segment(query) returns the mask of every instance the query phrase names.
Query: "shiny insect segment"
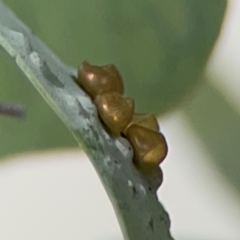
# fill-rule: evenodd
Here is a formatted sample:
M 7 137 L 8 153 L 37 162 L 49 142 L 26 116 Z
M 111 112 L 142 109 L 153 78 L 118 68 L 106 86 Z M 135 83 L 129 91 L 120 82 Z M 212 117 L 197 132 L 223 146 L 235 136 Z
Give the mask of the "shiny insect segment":
M 137 168 L 146 172 L 150 169 L 154 169 L 159 168 L 159 164 L 164 160 L 167 154 L 168 150 L 166 141 L 162 133 L 159 132 L 159 126 L 156 117 L 152 114 L 148 114 L 134 113 L 135 107 L 134 101 L 132 98 L 123 96 L 124 92 L 124 88 L 121 75 L 113 64 L 102 66 L 98 66 L 90 65 L 86 60 L 79 66 L 78 73 L 77 83 L 87 92 L 94 102 L 97 108 L 100 118 L 112 134 L 116 136 L 122 135 L 128 139 L 132 146 L 134 151 L 134 157 L 133 161 Z

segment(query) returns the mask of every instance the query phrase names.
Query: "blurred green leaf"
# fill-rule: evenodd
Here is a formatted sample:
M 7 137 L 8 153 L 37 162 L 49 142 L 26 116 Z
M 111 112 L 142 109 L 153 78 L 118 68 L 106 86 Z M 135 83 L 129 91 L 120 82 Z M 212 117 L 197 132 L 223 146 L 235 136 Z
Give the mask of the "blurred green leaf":
M 177 104 L 183 97 L 196 83 L 200 75 L 219 33 L 226 6 L 226 0 L 201 1 L 197 0 L 163 0 L 159 1 L 155 0 L 147 1 L 128 0 L 80 1 L 75 0 L 63 1 L 50 0 L 46 1 L 31 1 L 30 6 L 33 12 L 30 17 L 28 1 L 22 0 L 7 0 L 23 20 L 32 27 L 35 32 L 67 63 L 77 67 L 82 61 L 86 59 L 95 64 L 115 63 L 124 77 L 126 89 L 126 94 L 136 99 L 137 111 L 160 113 Z
M 220 29 L 226 6 L 226 1 L 222 0 L 201 1 L 197 0 L 165 0 L 159 1 L 155 0 L 147 1 L 128 0 L 117 1 L 105 0 L 106 8 L 106 35 L 109 45 L 108 49 L 113 58 L 113 62 L 117 63 L 121 68 L 124 75 L 127 80 L 127 93 L 135 97 L 139 110 L 144 111 L 151 111 L 157 113 L 161 113 L 179 102 L 180 99 L 195 85 L 211 51 Z
M 161 113 L 180 100 L 196 82 L 218 35 L 226 4 L 225 0 L 200 1 L 194 0 L 143 1 L 109 0 L 102 1 L 52 0 L 46 1 L 5 0 L 5 2 L 33 31 L 37 35 L 66 63 L 76 67 L 85 59 L 95 64 L 102 64 L 113 62 L 120 69 L 125 81 L 126 94 L 136 98 L 137 111 Z M 28 109 L 28 116 L 25 121 L 12 119 L 0 118 L 1 137 L 5 140 L 1 144 L 0 155 L 13 152 L 75 145 L 74 141 L 62 124 L 29 84 L 8 60 L 0 52 L 1 101 L 24 103 Z
M 239 176 L 240 163 L 239 159 L 240 153 L 240 149 L 239 145 L 240 141 L 240 115 L 232 109 L 225 100 L 223 96 L 215 89 L 210 84 L 206 83 L 199 91 L 192 101 L 185 107 L 185 111 L 190 119 L 194 128 L 198 134 L 206 148 L 212 155 L 216 163 L 227 177 L 230 182 L 240 191 L 240 174 Z

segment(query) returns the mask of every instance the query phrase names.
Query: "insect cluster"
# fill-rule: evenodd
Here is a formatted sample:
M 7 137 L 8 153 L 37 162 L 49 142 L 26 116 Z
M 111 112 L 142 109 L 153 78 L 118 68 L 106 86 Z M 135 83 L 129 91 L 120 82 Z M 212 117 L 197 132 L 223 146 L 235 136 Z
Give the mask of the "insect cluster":
M 77 83 L 87 92 L 94 102 L 97 108 L 99 116 L 111 133 L 115 136 L 122 136 L 128 139 L 132 146 L 134 151 L 134 163 L 137 168 L 142 171 L 149 172 L 149 170 L 158 168 L 160 163 L 163 161 L 167 154 L 167 146 L 166 141 L 160 130 L 156 117 L 152 114 L 148 114 L 134 113 L 135 107 L 134 101 L 132 98 L 123 96 L 124 92 L 124 88 L 122 78 L 115 66 L 111 64 L 103 66 L 98 66 L 90 65 L 86 60 L 79 66 L 78 73 Z

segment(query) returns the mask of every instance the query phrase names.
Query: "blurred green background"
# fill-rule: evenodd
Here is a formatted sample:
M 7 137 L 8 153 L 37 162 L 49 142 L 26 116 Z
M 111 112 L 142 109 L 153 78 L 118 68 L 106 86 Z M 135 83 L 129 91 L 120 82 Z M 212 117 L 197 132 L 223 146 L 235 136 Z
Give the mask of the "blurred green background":
M 130 0 L 94 0 L 88 1 L 70 0 L 66 1 L 60 0 L 37 1 L 31 0 L 5 0 L 4 2 L 13 10 L 22 21 L 32 29 L 33 33 L 40 37 L 61 60 L 76 69 L 83 60 L 87 60 L 93 64 L 103 65 L 109 63 L 114 63 L 118 68 L 123 76 L 127 96 L 135 97 L 137 110 L 141 112 L 152 112 L 159 115 L 181 108 L 191 122 L 193 128 L 199 137 L 218 168 L 235 188 L 240 192 L 240 150 L 239 146 L 240 138 L 240 120 L 239 113 L 230 106 L 224 95 L 217 90 L 209 80 L 210 76 L 205 73 L 205 66 L 213 49 L 220 32 L 226 9 L 226 0 L 202 0 L 151 0 L 145 1 Z M 27 105 L 27 118 L 19 120 L 0 116 L 0 132 L 1 136 L 0 151 L 0 157 L 19 152 L 77 146 L 75 141 L 67 129 L 14 64 L 4 51 L 0 51 L 0 101 L 21 103 Z
M 202 72 L 219 33 L 225 10 L 226 2 L 217 0 L 205 1 L 192 0 L 172 1 L 115 1 L 111 0 L 97 1 L 78 1 L 74 0 L 64 1 L 49 0 L 45 1 L 9 0 L 5 2 L 33 31 L 37 35 L 66 63 L 76 68 L 85 58 L 94 64 L 114 63 L 120 70 L 124 78 L 126 94 L 135 98 L 137 109 L 142 112 L 152 112 L 159 114 L 178 106 L 185 107 L 188 114 L 195 128 L 200 134 L 207 148 L 214 156 L 223 170 L 236 186 L 240 189 L 240 183 L 238 175 L 239 164 L 238 160 L 240 155 L 238 144 L 240 137 L 239 116 L 230 109 L 218 92 L 209 85 L 203 86 Z M 14 65 L 12 61 L 2 50 L 0 56 L 0 77 L 1 81 L 0 96 L 2 102 L 18 102 L 27 105 L 27 119 L 19 120 L 4 117 L 0 117 L 0 131 L 1 135 L 0 156 L 25 151 L 76 146 L 75 141 L 66 128 L 23 75 Z M 195 90 L 183 104 L 182 99 L 189 95 L 189 90 Z
M 123 0 L 119 1 L 107 0 L 100 1 L 54 0 L 45 1 L 7 0 L 5 2 L 17 15 L 23 21 L 32 29 L 33 33 L 40 37 L 59 57 L 62 61 L 76 68 L 85 59 L 94 64 L 100 64 L 113 63 L 118 67 L 124 78 L 126 94 L 135 98 L 137 110 L 143 112 L 152 112 L 160 114 L 178 105 L 185 96 L 200 80 L 201 74 L 219 33 L 225 10 L 226 4 L 225 0 L 213 0 L 209 1 L 187 0 L 176 1 L 172 0 L 156 1 L 131 1 Z M 46 149 L 76 146 L 74 139 L 60 121 L 18 69 L 14 65 L 11 59 L 7 57 L 5 53 L 0 51 L 0 79 L 1 83 L 0 96 L 2 102 L 18 102 L 27 105 L 27 119 L 19 120 L 2 117 L 0 119 L 0 127 L 1 139 L 0 156 L 28 150 Z

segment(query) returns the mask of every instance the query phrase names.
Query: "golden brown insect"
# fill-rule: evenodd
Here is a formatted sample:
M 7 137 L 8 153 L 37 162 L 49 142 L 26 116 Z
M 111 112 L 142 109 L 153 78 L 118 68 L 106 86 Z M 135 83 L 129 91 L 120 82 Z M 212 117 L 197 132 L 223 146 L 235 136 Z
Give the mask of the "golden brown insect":
M 124 97 L 118 93 L 114 92 L 104 92 L 97 95 L 94 102 L 98 110 L 98 112 L 100 116 L 103 121 L 113 134 L 118 135 L 120 135 L 128 125 L 132 119 L 134 114 L 134 100 L 131 98 Z
M 126 132 L 126 136 L 130 143 L 131 143 L 134 150 L 134 159 L 135 163 L 139 166 L 150 165 L 158 165 L 163 161 L 167 154 L 167 146 L 166 141 L 164 137 L 161 133 L 144 127 L 136 124 L 132 124 L 127 130 Z
M 156 117 L 152 114 L 147 114 L 135 113 L 132 119 L 132 120 L 126 129 L 124 129 L 124 135 L 126 135 L 126 132 L 129 126 L 133 125 L 131 124 L 136 124 L 151 130 L 159 132 L 159 126 Z
M 88 62 L 84 61 L 78 69 L 78 77 L 77 82 L 81 85 L 94 101 L 101 119 L 110 131 L 115 135 L 119 135 L 121 134 L 127 138 L 133 147 L 134 153 L 134 164 L 141 169 L 145 169 L 158 168 L 158 166 L 165 158 L 168 150 L 166 141 L 163 135 L 159 131 L 159 127 L 157 120 L 153 114 L 146 114 L 134 113 L 134 100 L 131 98 L 123 96 L 124 89 L 122 79 L 118 71 L 114 65 L 96 66 L 90 65 Z
M 77 82 L 80 83 L 85 90 L 90 96 L 93 100 L 99 94 L 103 92 L 116 92 L 123 95 L 124 91 L 123 82 L 121 77 L 118 71 L 114 65 L 112 64 L 107 65 L 103 66 L 97 66 L 91 65 L 86 61 L 84 61 L 80 66 L 78 70 L 78 77 Z

